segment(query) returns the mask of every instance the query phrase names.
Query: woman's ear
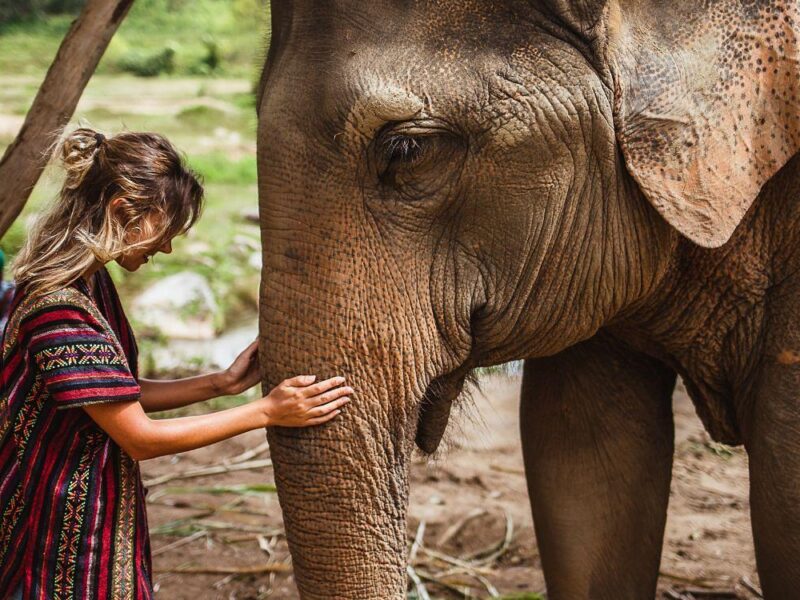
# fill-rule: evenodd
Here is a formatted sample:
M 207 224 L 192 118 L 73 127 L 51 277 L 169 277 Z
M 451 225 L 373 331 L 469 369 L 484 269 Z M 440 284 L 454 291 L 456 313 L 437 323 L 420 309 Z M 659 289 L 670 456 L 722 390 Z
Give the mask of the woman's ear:
M 765 184 L 800 148 L 800 109 L 798 33 L 800 6 L 787 0 L 691 2 L 667 2 L 656 0 L 611 0 L 604 6 L 605 50 L 615 89 L 615 117 L 618 140 L 629 171 L 658 212 L 681 233 L 703 247 L 718 247 L 727 241 Z
M 128 202 L 126 198 L 122 196 L 119 196 L 114 198 L 109 202 L 108 207 L 108 211 L 111 216 L 117 219 L 124 219 L 126 210 L 128 207 Z

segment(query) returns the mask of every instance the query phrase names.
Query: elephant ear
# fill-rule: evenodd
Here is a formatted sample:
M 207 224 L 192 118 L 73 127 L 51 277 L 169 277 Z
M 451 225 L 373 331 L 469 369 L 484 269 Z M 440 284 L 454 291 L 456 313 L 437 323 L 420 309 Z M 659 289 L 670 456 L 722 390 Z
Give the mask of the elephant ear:
M 689 0 L 611 0 L 605 7 L 605 50 L 615 86 L 615 114 L 617 137 L 628 169 L 657 211 L 683 235 L 704 247 L 719 247 L 728 240 L 766 182 L 799 150 L 800 140 L 798 28 L 800 24 L 800 8 L 796 1 L 721 0 L 712 2 Z

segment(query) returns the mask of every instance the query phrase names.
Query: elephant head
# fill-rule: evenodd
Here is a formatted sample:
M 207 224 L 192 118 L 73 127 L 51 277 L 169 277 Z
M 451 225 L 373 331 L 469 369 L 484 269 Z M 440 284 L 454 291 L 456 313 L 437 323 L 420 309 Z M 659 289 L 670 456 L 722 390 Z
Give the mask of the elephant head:
M 666 2 L 662 0 L 407 0 L 360 2 L 349 0 L 282 0 L 272 2 L 273 34 L 259 92 L 259 182 L 264 263 L 261 296 L 261 353 L 265 387 L 299 372 L 344 376 L 357 391 L 345 415 L 320 428 L 272 429 L 268 433 L 297 581 L 304 598 L 399 598 L 404 597 L 408 461 L 415 444 L 428 453 L 437 449 L 453 404 L 470 369 L 517 359 L 550 355 L 586 338 L 651 294 L 680 243 L 716 247 L 727 240 L 764 184 L 797 150 L 800 131 L 794 93 L 783 81 L 797 79 L 796 7 L 783 2 Z

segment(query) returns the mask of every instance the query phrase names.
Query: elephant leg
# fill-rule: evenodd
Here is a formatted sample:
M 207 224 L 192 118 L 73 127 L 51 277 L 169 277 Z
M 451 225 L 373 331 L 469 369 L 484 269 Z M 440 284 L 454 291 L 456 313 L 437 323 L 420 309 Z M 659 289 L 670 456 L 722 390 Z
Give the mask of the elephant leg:
M 552 357 L 526 361 L 522 388 L 521 429 L 525 465 L 535 529 L 550 600 L 612 599 L 617 600 L 639 600 L 655 597 L 669 492 L 674 441 L 671 399 L 676 373 L 656 360 L 635 352 L 602 332 L 591 339 Z
M 799 314 L 770 323 L 770 330 L 758 375 L 746 403 L 747 411 L 741 419 L 746 448 L 749 454 L 751 514 L 757 567 L 765 599 L 771 600 L 800 598 L 800 358 L 800 332 L 797 325 Z M 800 292 L 798 285 L 792 296 Z

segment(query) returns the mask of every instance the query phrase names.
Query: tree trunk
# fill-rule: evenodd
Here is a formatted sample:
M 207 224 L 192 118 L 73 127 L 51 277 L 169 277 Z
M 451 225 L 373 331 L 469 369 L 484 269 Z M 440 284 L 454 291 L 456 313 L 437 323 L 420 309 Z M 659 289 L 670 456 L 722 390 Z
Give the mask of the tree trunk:
M 49 159 L 48 149 L 60 135 L 72 116 L 84 89 L 114 34 L 131 7 L 133 0 L 88 0 L 66 35 L 15 140 L 7 149 L 0 162 L 0 238 L 4 234 L 22 210 Z

